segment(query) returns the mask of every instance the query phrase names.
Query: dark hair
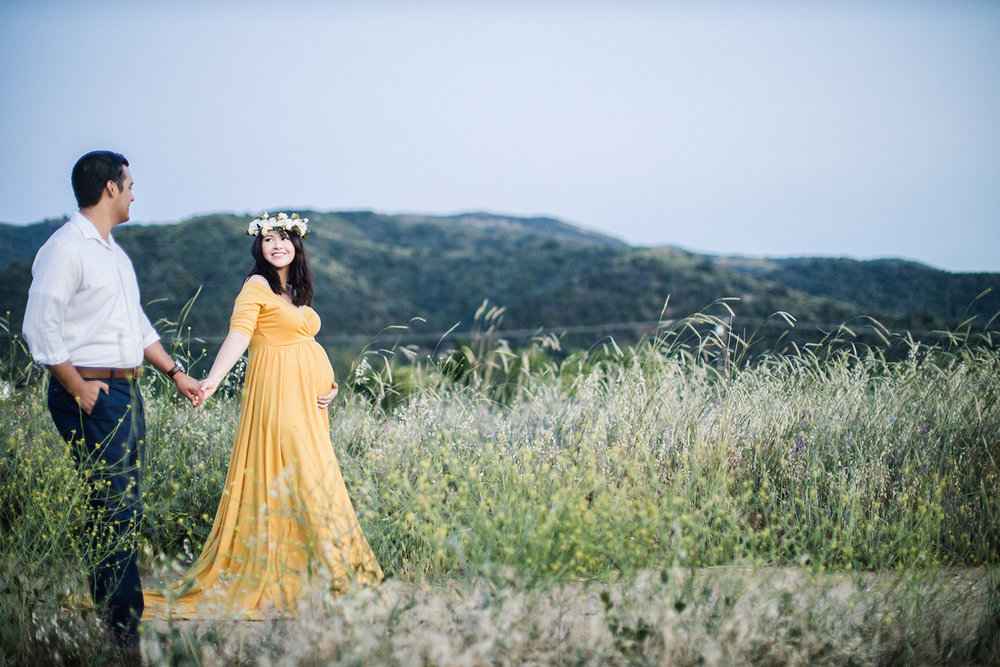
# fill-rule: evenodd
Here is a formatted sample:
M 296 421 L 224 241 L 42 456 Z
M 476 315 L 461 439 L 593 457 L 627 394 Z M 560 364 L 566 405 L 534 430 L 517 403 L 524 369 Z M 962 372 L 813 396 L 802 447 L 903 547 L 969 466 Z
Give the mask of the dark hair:
M 123 167 L 129 165 L 128 161 L 122 154 L 103 150 L 89 152 L 80 158 L 73 167 L 71 179 L 73 189 L 79 208 L 88 208 L 100 202 L 102 191 L 108 181 L 114 181 L 119 188 L 123 187 L 125 178 Z
M 284 238 L 289 238 L 295 250 L 295 255 L 289 267 L 288 282 L 292 289 L 292 301 L 295 306 L 311 306 L 314 291 L 310 267 L 304 244 L 299 234 L 277 231 Z M 264 277 L 275 294 L 281 295 L 283 291 L 277 271 L 264 256 L 262 248 L 263 235 L 257 234 L 254 239 L 251 248 L 251 252 L 256 264 L 247 277 L 258 275 Z

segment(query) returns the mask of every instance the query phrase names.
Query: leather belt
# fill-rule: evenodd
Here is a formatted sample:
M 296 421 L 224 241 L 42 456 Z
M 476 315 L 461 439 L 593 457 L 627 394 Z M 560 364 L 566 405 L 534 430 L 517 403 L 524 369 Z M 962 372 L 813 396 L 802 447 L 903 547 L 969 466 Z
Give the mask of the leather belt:
M 109 380 L 114 379 L 137 379 L 141 374 L 143 369 L 142 366 L 128 368 L 101 368 L 75 367 L 82 378 L 87 379 Z

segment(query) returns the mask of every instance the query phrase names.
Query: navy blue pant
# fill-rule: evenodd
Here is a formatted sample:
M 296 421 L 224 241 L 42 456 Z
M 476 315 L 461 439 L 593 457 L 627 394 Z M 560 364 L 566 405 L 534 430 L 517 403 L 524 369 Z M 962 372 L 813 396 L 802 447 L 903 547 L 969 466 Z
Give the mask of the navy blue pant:
M 129 380 L 104 380 L 110 389 L 107 395 L 101 392 L 90 416 L 83 412 L 74 398 L 52 377 L 49 382 L 48 407 L 59 433 L 70 444 L 76 464 L 88 485 L 91 516 L 87 529 L 96 557 L 89 575 L 90 589 L 97 609 L 110 625 L 119 646 L 130 646 L 139 643 L 138 625 L 144 606 L 138 567 L 138 529 L 142 516 L 140 464 L 142 447 L 145 437 L 145 421 L 141 396 L 135 383 Z

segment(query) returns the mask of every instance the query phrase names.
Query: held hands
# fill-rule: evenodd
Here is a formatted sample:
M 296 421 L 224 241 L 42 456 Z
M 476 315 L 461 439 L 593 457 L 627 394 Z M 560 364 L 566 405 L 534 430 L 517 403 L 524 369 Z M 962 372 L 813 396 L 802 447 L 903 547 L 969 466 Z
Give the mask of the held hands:
M 200 388 L 204 401 L 211 397 L 215 393 L 225 377 L 248 348 L 250 338 L 236 331 L 230 331 L 223 343 L 208 374 L 200 383 Z
M 332 390 L 328 394 L 317 397 L 317 405 L 319 409 L 326 410 L 336 396 L 339 388 L 336 382 L 332 382 Z
M 208 376 L 202 380 L 200 384 L 201 391 L 203 392 L 203 400 L 207 401 L 216 391 L 220 383 L 219 380 L 215 379 L 210 376 Z
M 175 384 L 179 392 L 188 399 L 193 407 L 198 407 L 203 401 L 207 397 L 204 392 L 198 381 L 182 372 L 178 372 L 174 377 Z

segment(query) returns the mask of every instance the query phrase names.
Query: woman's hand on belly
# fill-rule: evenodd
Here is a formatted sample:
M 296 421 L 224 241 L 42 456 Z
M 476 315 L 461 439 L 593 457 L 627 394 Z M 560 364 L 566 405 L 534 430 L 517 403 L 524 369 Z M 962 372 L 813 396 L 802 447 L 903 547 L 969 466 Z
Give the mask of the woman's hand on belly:
M 332 390 L 328 393 L 317 398 L 317 405 L 319 409 L 324 410 L 328 409 L 329 406 L 338 393 L 338 386 L 336 382 L 332 382 Z

